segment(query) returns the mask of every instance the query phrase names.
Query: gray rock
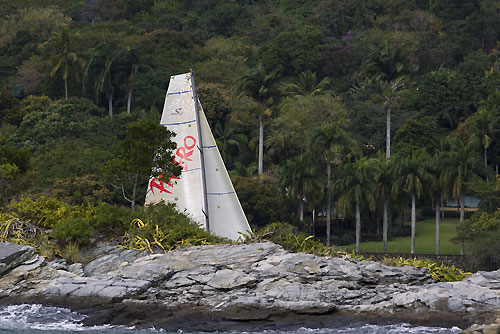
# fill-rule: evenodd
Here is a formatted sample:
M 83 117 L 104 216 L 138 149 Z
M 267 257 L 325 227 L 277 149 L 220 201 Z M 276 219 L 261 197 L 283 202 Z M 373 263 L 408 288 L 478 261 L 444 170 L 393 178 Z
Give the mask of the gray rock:
M 63 262 L 35 263 L 20 266 L 0 277 L 0 298 L 3 303 L 28 298 L 50 302 L 64 302 L 82 308 L 97 308 L 101 311 L 119 309 L 108 319 L 148 319 L 149 324 L 156 323 L 154 316 L 172 320 L 185 313 L 186 319 L 195 314 L 226 321 L 233 320 L 263 320 L 285 314 L 328 314 L 332 311 L 366 315 L 389 315 L 393 318 L 439 320 L 444 317 L 459 321 L 472 321 L 476 318 L 486 319 L 500 310 L 500 272 L 478 273 L 461 282 L 445 283 L 434 282 L 425 269 L 409 267 L 389 267 L 375 262 L 323 257 L 299 253 L 292 255 L 273 243 L 259 243 L 247 245 L 222 245 L 188 248 L 167 253 L 154 255 L 117 248 L 101 248 L 100 255 L 84 266 L 78 264 L 68 265 Z M 147 312 L 142 310 L 159 310 Z
M 9 270 L 16 267 L 26 261 L 30 259 L 34 256 L 34 250 L 31 246 L 19 245 L 10 243 L 0 242 L 0 276 Z

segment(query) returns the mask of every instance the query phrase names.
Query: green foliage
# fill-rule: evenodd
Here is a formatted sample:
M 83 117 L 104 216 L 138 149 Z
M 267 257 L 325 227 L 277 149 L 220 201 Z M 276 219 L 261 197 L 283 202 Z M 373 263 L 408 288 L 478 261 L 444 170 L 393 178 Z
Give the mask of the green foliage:
M 218 83 L 226 87 L 231 87 L 231 85 L 248 72 L 248 59 L 253 57 L 256 52 L 256 46 L 247 41 L 235 36 L 228 38 L 217 36 L 205 42 L 202 52 L 207 53 L 208 58 L 204 60 L 197 66 L 195 76 L 206 82 Z M 204 106 L 205 102 L 200 98 Z
M 304 198 L 306 198 L 309 205 L 313 207 L 322 199 L 324 184 L 323 172 L 319 170 L 318 166 L 315 163 L 313 154 L 309 152 L 302 155 L 289 159 L 279 170 L 279 183 L 281 192 L 292 199 L 298 201 L 298 217 L 303 218 L 304 208 Z
M 90 191 L 89 187 L 93 187 L 90 180 L 86 180 L 86 175 L 98 175 L 101 180 L 100 172 L 106 162 L 113 158 L 112 149 L 114 145 L 111 141 L 108 147 L 104 147 L 105 141 L 98 145 L 93 145 L 86 140 L 80 139 L 69 139 L 58 141 L 53 145 L 45 145 L 35 152 L 32 159 L 33 170 L 37 172 L 40 180 L 40 184 L 48 185 L 53 184 L 57 197 L 64 196 L 70 192 L 72 187 L 81 188 L 75 195 L 84 194 L 80 191 L 86 192 Z M 97 186 L 104 190 L 102 186 Z
M 7 211 L 10 212 L 21 220 L 30 222 L 38 226 L 48 228 L 52 228 L 59 222 L 65 219 L 86 215 L 86 208 L 82 206 L 73 206 L 53 198 L 43 195 L 42 195 L 35 199 L 30 196 L 22 197 L 19 200 L 11 201 L 7 207 Z
M 454 266 L 447 266 L 442 263 L 437 262 L 432 260 L 426 259 L 417 260 L 416 258 L 412 259 L 405 259 L 401 257 L 396 257 L 392 258 L 383 258 L 382 263 L 386 265 L 399 267 L 406 266 L 412 266 L 418 268 L 426 268 L 428 272 L 434 280 L 441 282 L 448 282 L 461 281 L 463 280 L 472 274 Z
M 197 224 L 176 210 L 173 204 L 165 204 L 161 202 L 157 204 L 146 206 L 135 212 L 137 218 L 133 219 L 130 223 L 130 226 L 121 243 L 122 247 L 129 249 L 136 249 L 149 251 L 153 254 L 156 250 L 165 252 L 169 250 L 195 245 L 230 243 L 230 240 L 212 235 L 208 233 Z
M 283 197 L 279 196 L 276 190 L 277 185 L 275 185 L 272 179 L 262 180 L 256 177 L 234 177 L 232 180 L 242 206 L 245 213 L 250 224 L 253 228 L 264 226 L 274 221 L 285 221 L 289 216 L 286 203 Z
M 67 25 L 71 19 L 63 14 L 58 8 L 48 6 L 44 8 L 39 8 L 27 6 L 7 16 L 0 26 L 0 45 L 13 40 L 20 31 L 27 31 L 33 34 L 37 34 L 40 39 L 48 38 L 51 32 L 56 31 L 62 26 Z
M 291 31 L 284 31 L 280 33 L 263 45 L 260 54 L 261 61 L 265 64 L 267 69 L 274 69 L 279 68 L 284 76 L 291 75 L 296 75 L 309 69 L 314 72 L 319 71 L 321 67 L 322 53 L 327 47 L 326 39 L 322 31 L 316 27 L 312 26 L 304 26 L 299 29 Z
M 474 194 L 480 198 L 479 208 L 483 211 L 491 213 L 500 208 L 500 177 L 498 174 L 493 181 L 492 179 L 490 182 L 480 181 L 472 182 L 467 184 L 467 188 L 471 190 Z
M 313 131 L 317 129 L 318 125 L 329 124 L 334 124 L 342 128 L 348 127 L 347 113 L 347 109 L 340 98 L 331 97 L 333 96 L 326 94 L 319 96 L 310 95 L 304 96 L 297 96 L 283 100 L 279 107 L 280 111 L 278 116 L 272 122 L 272 128 L 266 143 L 274 157 L 283 157 L 291 156 L 302 153 L 309 149 L 310 145 L 309 139 Z M 324 147 L 317 147 L 321 151 Z
M 64 241 L 68 246 L 72 243 L 79 245 L 85 245 L 89 243 L 89 239 L 93 232 L 93 230 L 87 218 L 76 216 L 77 217 L 68 218 L 60 220 L 53 225 L 53 229 L 52 236 L 59 239 Z
M 350 158 L 353 147 L 362 146 L 369 155 L 383 148 L 385 141 L 385 107 L 393 106 L 392 135 L 396 134 L 396 150 L 406 154 L 418 148 L 430 149 L 436 136 L 444 135 L 461 124 L 455 134 L 464 139 L 476 134 L 483 145 L 485 161 L 494 166 L 499 155 L 498 105 L 495 101 L 495 89 L 500 83 L 496 43 L 499 38 L 498 4 L 493 0 L 455 2 L 450 0 L 406 2 L 401 0 L 368 2 L 339 0 L 245 1 L 194 0 L 190 1 L 116 0 L 87 4 L 83 1 L 43 0 L 43 9 L 37 0 L 11 0 L 0 3 L 0 87 L 0 140 L 11 148 L 0 147 L 0 203 L 6 204 L 24 192 L 52 192 L 61 203 L 79 204 L 83 202 L 120 201 L 121 189 L 112 196 L 102 184 L 104 163 L 108 161 L 116 168 L 108 176 L 135 177 L 137 153 L 130 142 L 119 150 L 131 152 L 130 157 L 115 150 L 126 136 L 126 125 L 140 115 L 158 121 L 171 75 L 195 68 L 200 97 L 222 154 L 231 174 L 252 175 L 259 132 L 251 130 L 259 121 L 265 122 L 266 165 L 271 173 L 278 171 L 289 158 L 311 150 L 309 132 L 322 122 L 347 124 L 349 135 L 359 141 L 354 145 L 345 142 L 312 148 L 318 169 L 325 158 L 334 165 Z M 273 178 L 252 179 L 242 178 L 236 181 L 239 195 L 253 225 L 261 226 L 272 221 L 291 221 L 291 205 L 279 194 Z M 104 206 L 92 223 L 97 231 L 123 234 L 132 218 L 114 207 L 108 207 L 117 218 L 107 215 Z M 490 179 L 490 186 L 475 182 L 465 186 L 481 196 L 481 208 L 489 213 L 479 220 L 491 222 L 498 206 L 497 191 Z M 296 85 L 289 93 L 304 95 L 326 87 L 316 84 L 326 76 L 334 90 L 321 96 L 284 98 L 278 88 L 283 86 L 278 80 Z M 137 185 L 128 184 L 127 190 L 138 189 L 137 202 L 142 200 L 151 166 L 145 165 Z M 54 216 L 51 226 L 66 209 L 57 206 L 52 210 L 25 216 L 45 224 L 45 217 Z M 62 96 L 64 83 L 59 74 L 67 81 L 69 94 L 85 96 L 88 100 L 53 101 L 49 97 Z M 12 156 L 11 146 L 32 151 L 31 160 L 24 154 Z M 100 106 L 114 106 L 113 122 L 106 116 L 107 111 L 92 104 L 92 100 Z M 360 83 L 356 72 L 363 65 L 370 77 Z M 22 87 L 28 97 L 11 94 L 13 85 Z M 443 166 L 450 182 L 462 178 Z M 132 115 L 124 114 L 129 94 L 132 99 Z M 85 73 L 75 66 L 79 59 L 88 65 Z M 94 217 L 91 209 L 85 209 L 78 217 Z M 317 203 L 311 196 L 323 197 L 319 193 L 308 195 L 308 204 Z M 445 162 L 453 167 L 468 157 L 457 157 L 456 162 Z M 83 88 L 78 80 L 82 75 L 87 79 Z M 455 181 L 453 192 L 457 193 L 460 183 Z M 369 218 L 379 219 L 380 209 Z M 387 188 L 392 181 L 390 175 L 384 184 Z M 245 93 L 237 101 L 234 93 Z M 485 118 L 476 111 L 486 109 Z M 154 159 L 142 157 L 149 165 Z M 59 79 L 49 76 L 52 69 Z M 403 87 L 407 92 L 395 95 Z
M 500 226 L 500 208 L 497 208 L 493 213 L 489 213 L 482 211 L 478 211 L 472 215 L 471 219 L 467 224 L 467 228 L 470 229 L 469 235 L 476 235 L 479 233 L 498 230 Z
M 231 101 L 227 91 L 224 91 L 223 87 L 217 84 L 208 83 L 198 85 L 197 90 L 198 96 L 203 106 L 203 110 L 212 129 L 217 125 L 224 125 L 227 121 L 232 110 Z
M 133 212 L 128 208 L 118 205 L 114 205 L 106 203 L 99 203 L 95 208 L 93 213 L 94 215 L 91 219 L 91 224 L 96 230 L 109 236 L 114 237 L 124 234 L 129 227 L 130 221 L 138 214 Z
M 67 262 L 69 264 L 80 262 L 82 262 L 78 260 L 80 259 L 79 256 L 80 249 L 77 243 L 71 242 L 69 242 L 69 243 L 65 245 L 61 252 L 61 255 Z
M 107 162 L 103 170 L 106 177 L 115 188 L 121 189 L 124 199 L 130 203 L 133 210 L 135 211 L 136 201 L 144 196 L 147 188 L 146 184 L 150 177 L 160 177 L 167 182 L 171 176 L 180 176 L 182 167 L 174 160 L 173 151 L 176 147 L 176 143 L 170 139 L 175 134 L 155 121 L 150 119 L 141 119 L 127 125 L 127 135 L 120 143 L 114 159 Z
M 100 202 L 105 202 L 111 200 L 112 195 L 103 182 L 97 179 L 98 178 L 94 175 L 87 174 L 82 176 L 69 178 L 59 179 L 54 180 L 52 188 L 52 195 L 58 199 L 63 201 L 72 205 L 77 205 L 83 203 L 91 203 L 96 204 Z
M 405 122 L 397 131 L 394 138 L 395 148 L 395 152 L 407 155 L 412 155 L 417 150 L 424 149 L 431 154 L 437 145 L 437 130 L 435 122 L 431 117 L 427 116 L 419 119 L 412 119 Z
M 17 218 L 11 215 L 3 213 L 0 213 L 0 242 L 11 242 L 21 244 L 27 241 L 28 244 L 32 244 L 32 242 L 37 231 L 35 227 L 25 222 L 21 221 Z
M 113 133 L 109 128 L 110 124 L 103 121 L 98 118 L 93 116 L 102 114 L 101 110 L 90 101 L 83 99 L 71 99 L 73 100 L 62 101 L 52 104 L 47 108 L 42 104 L 40 111 L 34 111 L 27 114 L 13 136 L 8 141 L 18 146 L 34 150 L 45 144 L 53 145 L 59 140 L 63 138 L 87 138 L 106 137 Z
M 20 110 L 20 103 L 16 97 L 13 94 L 12 90 L 2 89 L 0 91 L 0 122 L 4 122 L 12 124 L 19 124 L 22 119 L 23 114 Z
M 257 241 L 268 240 L 280 245 L 286 250 L 290 252 L 302 252 L 310 254 L 321 255 L 336 256 L 341 253 L 333 247 L 326 247 L 320 240 L 316 239 L 312 236 L 298 232 L 297 228 L 287 223 L 279 222 L 274 222 L 255 231 L 248 242 L 253 242 Z
M 442 68 L 437 71 L 433 71 L 424 75 L 419 79 L 415 89 L 409 96 L 408 102 L 404 103 L 405 107 L 420 112 L 424 115 L 432 117 L 436 119 L 439 130 L 449 130 L 453 129 L 462 121 L 476 111 L 480 100 L 485 97 L 486 90 L 484 89 L 485 80 L 479 80 L 450 69 Z
M 13 215 L 5 213 L 0 213 L 0 242 L 8 242 L 33 246 L 39 254 L 51 260 L 57 255 L 59 254 L 59 249 L 57 245 L 49 239 L 48 235 L 40 228 L 26 221 L 21 220 Z
M 477 228 L 479 224 L 488 229 L 475 233 L 468 243 L 468 244 L 471 255 L 468 259 L 472 270 L 497 270 L 500 266 L 500 229 L 498 225 L 498 212 L 495 215 L 489 216 L 480 215 L 485 217 L 485 219 L 478 218 L 475 224 Z

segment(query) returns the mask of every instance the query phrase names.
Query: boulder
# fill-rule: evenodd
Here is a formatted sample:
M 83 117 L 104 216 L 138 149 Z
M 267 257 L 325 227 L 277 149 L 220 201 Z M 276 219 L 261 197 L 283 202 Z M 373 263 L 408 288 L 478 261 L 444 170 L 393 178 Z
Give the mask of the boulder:
M 0 242 L 0 276 L 6 272 L 16 267 L 26 261 L 30 260 L 34 255 L 34 250 L 31 246 L 19 245 L 10 243 Z

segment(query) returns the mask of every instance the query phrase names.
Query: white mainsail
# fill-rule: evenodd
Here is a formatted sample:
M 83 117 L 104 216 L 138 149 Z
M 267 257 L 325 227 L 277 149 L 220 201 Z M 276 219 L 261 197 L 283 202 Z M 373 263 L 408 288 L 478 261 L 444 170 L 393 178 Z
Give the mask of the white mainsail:
M 189 217 L 214 234 L 236 240 L 240 237 L 240 233 L 246 233 L 251 230 L 232 184 L 200 104 L 193 89 L 192 72 L 171 77 L 161 120 L 161 124 L 177 134 L 174 138 L 178 148 L 174 154 L 174 160 L 184 168 L 179 178 L 173 178 L 167 183 L 163 182 L 157 178 L 152 178 L 149 183 L 146 198 L 146 204 L 156 203 L 162 200 L 166 202 L 174 202 L 180 211 L 185 210 Z M 197 114 L 195 99 L 200 109 Z M 207 198 L 207 209 L 204 203 Z

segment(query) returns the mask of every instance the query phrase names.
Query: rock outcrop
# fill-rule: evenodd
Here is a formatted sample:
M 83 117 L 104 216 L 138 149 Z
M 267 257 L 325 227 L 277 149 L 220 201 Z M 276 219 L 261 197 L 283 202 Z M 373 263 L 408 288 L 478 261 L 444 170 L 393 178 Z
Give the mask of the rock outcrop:
M 412 267 L 390 267 L 371 261 L 323 257 L 299 253 L 292 255 L 273 243 L 259 243 L 247 245 L 226 245 L 194 247 L 162 254 L 149 254 L 109 247 L 104 249 L 105 253 L 85 265 L 79 264 L 67 265 L 63 262 L 45 262 L 40 259 L 30 264 L 18 266 L 0 277 L 0 303 L 36 302 L 69 307 L 88 314 L 86 324 L 124 324 L 168 329 L 211 330 L 235 329 L 235 325 L 251 323 L 253 328 L 276 322 L 315 321 L 325 325 L 335 317 L 358 316 L 377 320 L 386 319 L 410 321 L 414 323 L 463 326 L 478 322 L 482 323 L 495 319 L 500 308 L 500 272 L 478 273 L 461 282 L 441 283 L 434 282 L 425 270 Z
M 26 261 L 30 260 L 34 255 L 34 251 L 32 247 L 28 246 L 20 245 L 9 243 L 0 242 L 0 276 L 9 270 L 16 267 Z

